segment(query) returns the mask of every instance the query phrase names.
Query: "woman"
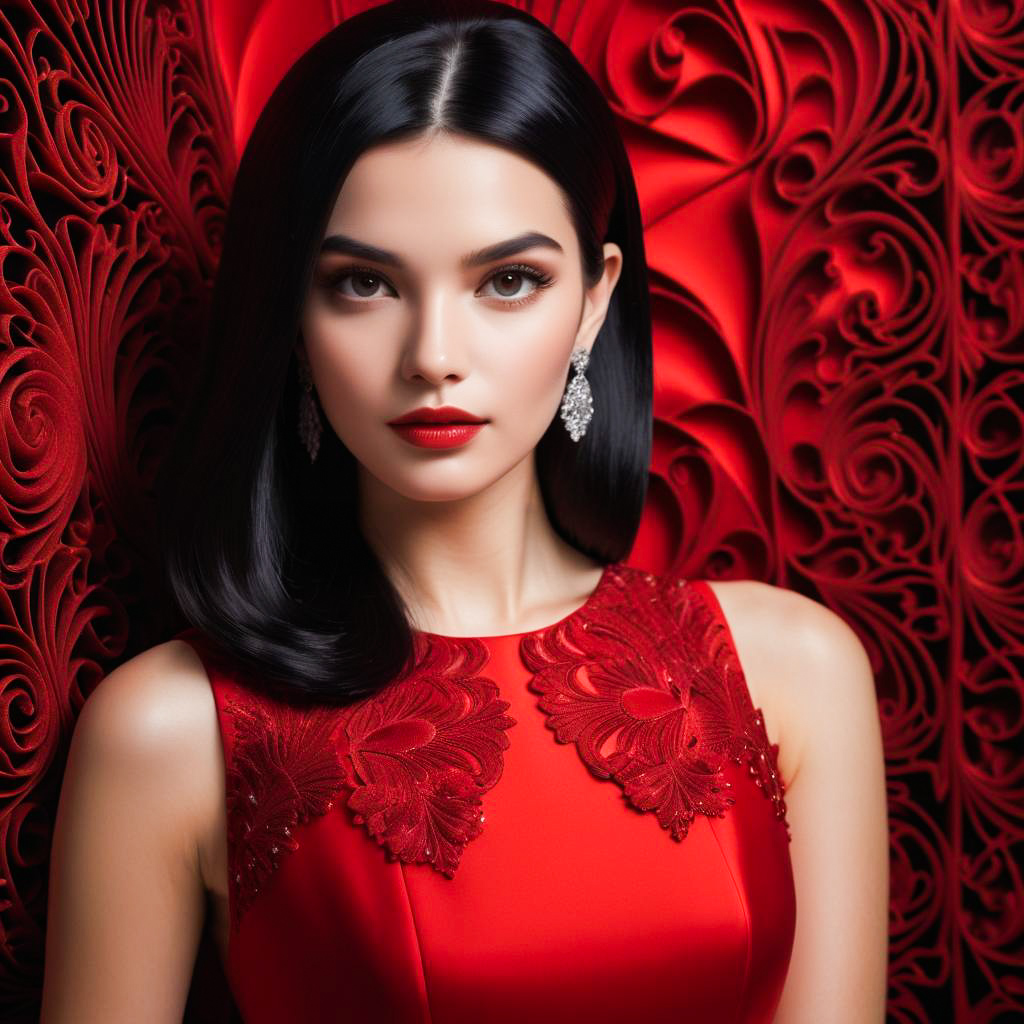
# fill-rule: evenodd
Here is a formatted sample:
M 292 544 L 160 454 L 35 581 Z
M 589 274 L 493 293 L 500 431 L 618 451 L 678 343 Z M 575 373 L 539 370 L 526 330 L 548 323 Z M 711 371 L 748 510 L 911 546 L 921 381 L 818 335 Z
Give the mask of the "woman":
M 170 581 L 190 628 L 115 669 L 89 697 L 74 733 L 55 832 L 43 1021 L 179 1021 L 207 905 L 233 992 L 245 1021 L 771 1021 L 881 1021 L 886 957 L 887 845 L 882 749 L 870 665 L 853 632 L 828 610 L 793 592 L 751 581 L 712 584 L 625 566 L 643 508 L 651 439 L 651 339 L 640 213 L 628 161 L 604 98 L 561 40 L 533 18 L 505 5 L 392 3 L 346 21 L 296 62 L 264 109 L 239 166 L 214 294 L 207 362 L 165 473 L 163 508 Z

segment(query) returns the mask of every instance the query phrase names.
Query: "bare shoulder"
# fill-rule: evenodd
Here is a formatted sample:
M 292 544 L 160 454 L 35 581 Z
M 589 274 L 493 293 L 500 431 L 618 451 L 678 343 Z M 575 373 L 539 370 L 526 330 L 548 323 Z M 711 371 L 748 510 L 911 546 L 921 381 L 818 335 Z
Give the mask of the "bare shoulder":
M 826 606 L 788 589 L 750 580 L 711 584 L 731 631 L 752 697 L 762 703 L 770 738 L 772 715 L 778 719 L 779 764 L 786 792 L 786 815 L 793 835 L 790 851 L 796 889 L 796 934 L 784 989 L 773 1019 L 776 1024 L 813 1020 L 881 1022 L 885 1019 L 889 890 L 889 845 L 884 747 L 874 678 L 868 654 L 852 627 Z
M 87 698 L 83 710 L 104 705 L 104 713 L 109 714 L 114 708 L 157 713 L 133 724 L 148 726 L 163 726 L 167 721 L 162 703 L 173 705 L 178 698 L 199 702 L 208 697 L 212 706 L 212 694 L 206 672 L 195 650 L 182 640 L 172 639 L 142 651 L 109 672 Z M 114 713 L 115 723 L 122 717 Z
M 759 653 L 780 657 L 796 657 L 803 663 L 817 658 L 832 664 L 837 657 L 866 657 L 862 644 L 854 631 L 840 616 L 824 605 L 796 591 L 757 580 L 737 580 L 733 581 L 708 581 L 720 603 L 733 634 L 742 633 L 747 641 L 758 646 Z
M 839 726 L 844 719 L 859 718 L 876 708 L 874 681 L 868 656 L 857 634 L 842 618 L 826 606 L 798 592 L 756 580 L 708 581 L 719 601 L 732 635 L 753 702 L 763 709 L 770 739 L 780 744 L 780 769 L 787 784 L 795 777 L 811 730 L 819 734 L 827 720 Z
M 100 761 L 111 768 L 119 767 L 149 781 L 148 790 L 162 798 L 164 813 L 174 807 L 187 831 L 183 836 L 200 855 L 217 819 L 219 794 L 223 789 L 223 769 L 217 713 L 208 675 L 196 651 L 182 640 L 173 639 L 144 650 L 108 673 L 86 699 L 72 734 L 77 763 L 88 770 Z
M 223 786 L 216 708 L 206 672 L 196 652 L 182 640 L 171 640 L 143 651 L 107 674 L 86 699 L 73 729 L 53 834 L 41 1021 L 45 1024 L 142 1019 L 159 1024 L 181 1020 L 205 914 L 203 850 L 218 812 Z
M 182 640 L 173 639 L 146 649 L 114 669 L 103 678 L 85 701 L 74 734 L 83 733 L 92 744 L 109 752 L 153 762 L 161 766 L 165 759 L 172 758 L 176 771 L 185 767 L 178 757 L 193 751 L 198 740 L 210 737 L 217 728 L 216 709 L 208 677 L 201 661 L 193 648 Z

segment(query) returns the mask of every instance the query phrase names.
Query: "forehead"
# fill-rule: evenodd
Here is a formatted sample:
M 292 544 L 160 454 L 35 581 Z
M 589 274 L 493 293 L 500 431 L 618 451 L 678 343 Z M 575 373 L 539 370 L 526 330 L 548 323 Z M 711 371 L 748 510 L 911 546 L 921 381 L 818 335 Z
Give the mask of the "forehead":
M 563 191 L 546 173 L 525 158 L 505 148 L 460 136 L 438 135 L 376 146 L 363 153 L 353 166 L 340 189 L 326 232 L 340 231 L 401 252 L 424 242 L 436 250 L 450 240 L 459 250 L 514 235 L 527 226 L 555 237 L 566 249 L 574 241 L 572 224 Z

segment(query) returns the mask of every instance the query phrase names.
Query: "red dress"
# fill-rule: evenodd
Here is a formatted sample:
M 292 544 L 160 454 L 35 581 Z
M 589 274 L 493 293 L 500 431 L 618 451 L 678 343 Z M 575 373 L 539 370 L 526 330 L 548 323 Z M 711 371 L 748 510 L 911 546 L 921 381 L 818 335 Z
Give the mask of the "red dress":
M 416 631 L 415 666 L 378 693 L 342 707 L 274 698 L 240 681 L 191 628 L 179 633 L 203 658 L 215 694 L 226 766 L 231 933 L 226 974 L 246 1024 L 335 1021 L 351 1024 L 497 1024 L 642 1021 L 647 1024 L 770 1022 L 787 973 L 795 925 L 795 897 L 782 783 L 760 710 L 754 709 L 721 608 L 706 582 L 644 572 L 620 562 L 609 564 L 586 604 L 552 626 L 521 634 L 463 639 Z

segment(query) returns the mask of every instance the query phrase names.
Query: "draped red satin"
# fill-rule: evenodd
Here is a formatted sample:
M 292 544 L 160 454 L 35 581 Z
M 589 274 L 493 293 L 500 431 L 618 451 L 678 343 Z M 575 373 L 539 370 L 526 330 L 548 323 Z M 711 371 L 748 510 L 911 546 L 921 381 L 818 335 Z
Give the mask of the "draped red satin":
M 226 972 L 246 1024 L 295 1020 L 453 1024 L 584 1020 L 590 1022 L 770 1022 L 790 960 L 795 923 L 795 896 L 781 786 L 759 709 L 753 708 L 721 609 L 706 583 L 659 577 L 615 563 L 583 606 L 545 631 L 484 638 L 452 638 L 416 633 L 421 667 L 379 697 L 341 708 L 285 706 L 243 682 L 205 649 L 195 629 L 182 632 L 204 659 L 217 702 L 227 763 L 232 925 Z M 659 756 L 683 782 L 669 798 L 659 771 Z M 459 786 L 476 773 L 468 800 Z

